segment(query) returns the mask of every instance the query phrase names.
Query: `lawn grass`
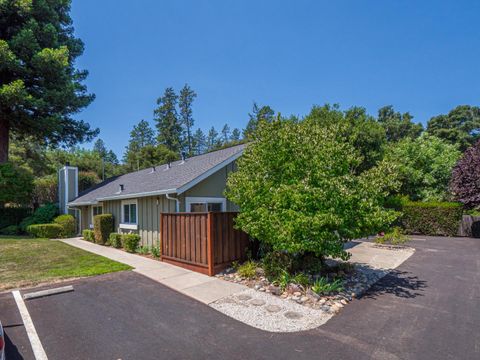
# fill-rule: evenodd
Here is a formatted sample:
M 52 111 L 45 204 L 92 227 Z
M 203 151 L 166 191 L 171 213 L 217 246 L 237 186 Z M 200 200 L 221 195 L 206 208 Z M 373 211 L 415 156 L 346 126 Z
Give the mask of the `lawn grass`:
M 35 285 L 41 283 L 71 278 L 90 276 L 131 269 L 129 266 L 71 246 L 62 242 L 43 239 L 37 239 L 25 237 L 0 236 L 0 291 L 9 289 Z

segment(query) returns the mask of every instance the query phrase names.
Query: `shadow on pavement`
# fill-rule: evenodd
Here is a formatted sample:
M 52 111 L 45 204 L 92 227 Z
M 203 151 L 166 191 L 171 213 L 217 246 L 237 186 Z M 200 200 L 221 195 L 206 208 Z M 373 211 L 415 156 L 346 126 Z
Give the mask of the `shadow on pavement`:
M 392 270 L 384 277 L 372 286 L 363 296 L 365 298 L 372 298 L 374 299 L 380 295 L 387 294 L 391 294 L 401 298 L 414 298 L 418 296 L 423 296 L 423 292 L 427 285 L 426 281 L 420 279 L 411 273 L 406 271 L 396 270 Z
M 19 352 L 17 346 L 14 345 L 7 334 L 5 332 L 5 355 L 6 359 L 11 360 L 23 360 L 24 358 Z M 13 325 L 16 326 L 18 325 Z

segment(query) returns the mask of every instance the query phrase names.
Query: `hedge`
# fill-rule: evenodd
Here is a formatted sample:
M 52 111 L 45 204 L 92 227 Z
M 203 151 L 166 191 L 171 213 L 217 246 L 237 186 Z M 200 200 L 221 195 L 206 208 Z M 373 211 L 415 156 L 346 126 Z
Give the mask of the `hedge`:
M 92 230 L 86 229 L 82 231 L 82 235 L 84 239 L 84 240 L 92 242 L 94 242 L 94 232 Z
M 463 207 L 461 203 L 443 202 L 408 202 L 402 205 L 403 215 L 401 219 L 402 226 L 407 234 L 435 235 L 440 236 L 457 236 L 463 212 Z
M 109 245 L 115 248 L 121 248 L 122 246 L 122 234 L 116 233 L 110 233 L 109 238 Z
M 76 226 L 75 222 L 75 218 L 71 215 L 66 214 L 64 215 L 60 215 L 55 218 L 53 222 L 54 223 L 59 225 L 62 226 L 62 237 L 71 237 L 75 235 Z
M 135 252 L 137 248 L 140 241 L 140 236 L 137 234 L 123 234 L 122 237 L 122 244 L 124 249 L 128 252 Z
M 0 229 L 0 234 L 3 235 L 17 235 L 21 234 L 21 229 L 19 226 L 15 225 L 11 225 L 4 228 Z
M 2 229 L 14 225 L 18 226 L 24 218 L 28 217 L 32 214 L 32 210 L 29 208 L 10 208 L 0 208 L 0 229 Z
M 94 216 L 94 229 L 95 243 L 99 244 L 104 245 L 108 242 L 109 238 L 109 234 L 113 232 L 114 223 L 112 214 L 102 214 Z
M 41 238 L 46 238 L 50 239 L 54 238 L 58 238 L 60 237 L 63 230 L 63 226 L 56 224 L 35 224 L 27 227 L 27 232 L 36 237 Z
M 26 218 L 21 221 L 20 225 L 22 230 L 26 230 L 30 225 L 37 224 L 44 224 L 51 223 L 58 214 L 58 206 L 55 204 L 45 204 L 38 208 L 33 214 L 33 215 Z

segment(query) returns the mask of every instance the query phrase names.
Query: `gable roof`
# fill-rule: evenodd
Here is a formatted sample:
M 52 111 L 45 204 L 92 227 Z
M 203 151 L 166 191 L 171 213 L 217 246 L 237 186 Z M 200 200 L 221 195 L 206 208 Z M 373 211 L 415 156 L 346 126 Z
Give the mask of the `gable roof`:
M 175 193 L 180 194 L 192 187 L 241 156 L 246 145 L 242 144 L 228 148 L 185 159 L 184 163 L 181 160 L 173 162 L 169 168 L 167 164 L 156 166 L 154 171 L 152 167 L 145 169 L 111 178 L 79 194 L 78 197 L 69 203 L 69 206 L 94 204 L 104 200 L 124 199 L 131 198 Z M 120 185 L 123 185 L 124 190 L 120 192 Z

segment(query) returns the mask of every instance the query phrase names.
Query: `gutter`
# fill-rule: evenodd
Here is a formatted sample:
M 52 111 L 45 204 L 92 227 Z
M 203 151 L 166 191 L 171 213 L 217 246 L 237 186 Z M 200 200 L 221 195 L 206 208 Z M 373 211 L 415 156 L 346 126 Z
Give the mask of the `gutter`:
M 165 194 L 167 199 L 170 200 L 176 201 L 176 210 L 177 214 L 179 212 L 180 202 L 178 198 L 172 197 L 171 197 L 169 193 Z

